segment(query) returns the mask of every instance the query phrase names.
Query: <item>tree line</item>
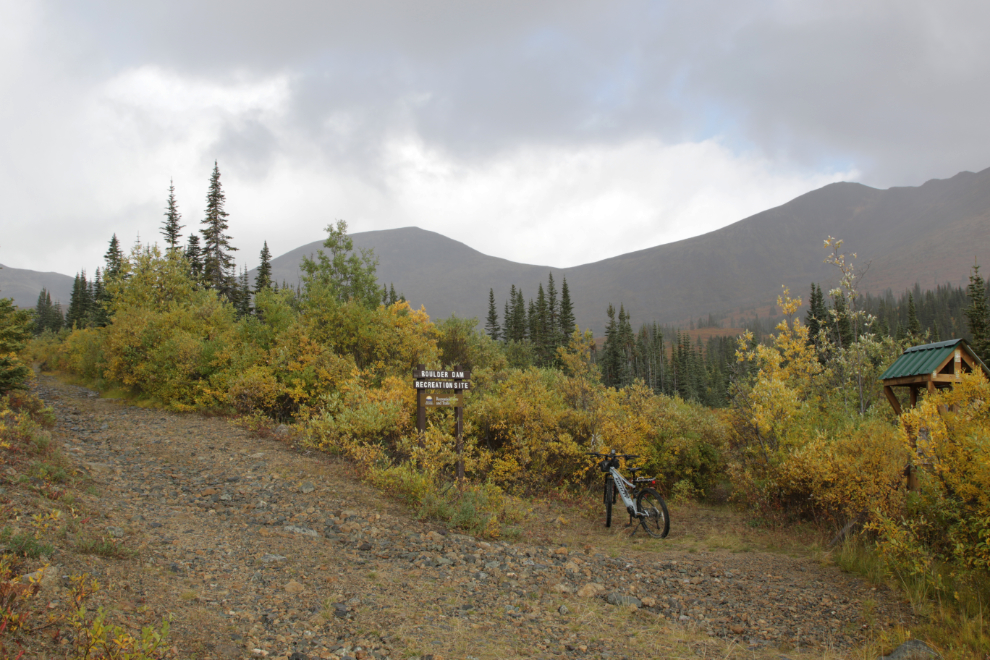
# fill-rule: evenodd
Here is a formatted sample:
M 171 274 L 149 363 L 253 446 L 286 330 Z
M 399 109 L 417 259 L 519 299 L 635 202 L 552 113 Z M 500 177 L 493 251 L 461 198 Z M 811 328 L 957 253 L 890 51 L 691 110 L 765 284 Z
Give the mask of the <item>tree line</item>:
M 298 296 L 298 288 L 293 289 L 283 281 L 281 287 L 272 278 L 271 253 L 265 241 L 260 253 L 260 262 L 252 287 L 246 265 L 238 269 L 233 255 L 238 249 L 232 245 L 220 170 L 216 161 L 209 181 L 205 212 L 199 231 L 190 231 L 184 245 L 181 240 L 184 226 L 175 191 L 174 182 L 170 182 L 163 221 L 160 228 L 167 252 L 181 254 L 185 259 L 190 277 L 198 287 L 215 291 L 230 302 L 240 318 L 254 313 L 252 300 L 262 290 L 290 289 Z M 75 276 L 68 309 L 63 311 L 60 302 L 52 303 L 50 293 L 45 288 L 40 292 L 34 315 L 34 333 L 57 332 L 63 328 L 104 327 L 109 321 L 106 282 L 120 275 L 125 256 L 115 233 L 110 240 L 103 268 L 97 268 L 93 279 L 88 279 L 84 269 Z M 396 292 L 394 285 L 377 289 L 377 282 L 371 282 L 375 298 L 388 305 L 405 299 L 404 295 Z M 330 267 L 342 272 L 342 263 L 349 258 L 346 254 L 333 256 Z M 338 223 L 338 238 L 345 236 L 346 224 L 341 228 Z M 305 261 L 302 269 L 310 274 L 315 271 L 311 264 L 308 272 Z M 347 236 L 348 251 L 354 247 Z
M 546 290 L 540 282 L 536 298 L 525 299 L 521 287 L 511 284 L 508 300 L 504 301 L 502 322 L 500 323 L 493 288 L 489 293 L 489 308 L 484 330 L 492 340 L 503 342 L 510 356 L 510 362 L 521 365 L 526 363 L 542 367 L 559 366 L 558 347 L 567 346 L 576 327 L 572 301 L 566 278 L 563 279 L 559 296 L 552 273 L 549 273 Z

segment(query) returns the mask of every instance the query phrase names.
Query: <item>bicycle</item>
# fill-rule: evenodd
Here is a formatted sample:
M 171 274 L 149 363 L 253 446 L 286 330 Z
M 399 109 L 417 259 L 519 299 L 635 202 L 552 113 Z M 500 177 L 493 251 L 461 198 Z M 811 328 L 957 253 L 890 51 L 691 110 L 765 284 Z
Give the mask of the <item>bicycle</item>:
M 604 459 L 598 464 L 599 468 L 605 475 L 604 501 L 606 508 L 606 527 L 611 527 L 612 507 L 616 500 L 615 496 L 617 491 L 625 505 L 630 517 L 630 526 L 635 517 L 641 526 L 652 538 L 665 538 L 669 532 L 670 524 L 669 514 L 664 499 L 655 488 L 656 479 L 652 477 L 638 477 L 634 475 L 643 467 L 628 467 L 628 461 L 639 458 L 639 455 L 618 454 L 613 450 L 607 454 L 589 451 L 588 455 Z M 627 460 L 627 470 L 633 474 L 632 482 L 626 479 L 619 473 L 620 459 Z

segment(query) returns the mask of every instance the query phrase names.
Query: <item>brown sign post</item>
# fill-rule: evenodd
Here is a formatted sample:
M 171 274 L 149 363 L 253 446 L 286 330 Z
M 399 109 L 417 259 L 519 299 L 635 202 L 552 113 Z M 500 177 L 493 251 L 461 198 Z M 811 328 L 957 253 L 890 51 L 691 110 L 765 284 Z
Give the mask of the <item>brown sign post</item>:
M 427 370 L 421 363 L 414 372 L 414 385 L 417 390 L 417 429 L 421 437 L 420 443 L 422 447 L 422 435 L 426 429 L 426 407 L 455 406 L 455 425 L 457 461 L 457 477 L 459 481 L 464 478 L 463 443 L 463 391 L 470 389 L 470 373 L 462 370 L 458 364 L 449 370 Z

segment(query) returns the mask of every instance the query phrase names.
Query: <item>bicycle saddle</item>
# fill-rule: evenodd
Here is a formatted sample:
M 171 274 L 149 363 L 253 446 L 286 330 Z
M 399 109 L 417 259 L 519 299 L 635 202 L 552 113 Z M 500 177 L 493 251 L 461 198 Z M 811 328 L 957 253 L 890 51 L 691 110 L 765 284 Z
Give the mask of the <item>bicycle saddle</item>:
M 629 472 L 633 473 L 640 470 L 645 469 L 643 468 L 645 467 L 642 466 L 638 467 L 628 467 L 625 469 Z

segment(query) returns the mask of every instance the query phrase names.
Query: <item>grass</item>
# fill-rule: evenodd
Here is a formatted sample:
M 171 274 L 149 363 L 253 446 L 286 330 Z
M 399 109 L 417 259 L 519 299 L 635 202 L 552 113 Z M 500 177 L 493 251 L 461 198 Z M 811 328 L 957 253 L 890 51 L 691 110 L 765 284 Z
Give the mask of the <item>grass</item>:
M 123 546 L 113 539 L 106 536 L 100 537 L 91 537 L 78 540 L 75 548 L 77 552 L 84 554 L 91 554 L 107 558 L 122 559 L 128 559 L 137 555 L 137 551 Z
M 47 462 L 41 461 L 35 461 L 29 466 L 28 473 L 29 476 L 42 479 L 47 482 L 54 483 L 66 483 L 69 479 L 69 474 L 64 467 Z
M 44 556 L 51 556 L 54 552 L 54 546 L 36 539 L 33 534 L 25 533 L 14 534 L 10 528 L 5 527 L 0 532 L 0 540 L 7 548 L 9 552 L 16 555 L 33 559 L 37 559 Z
M 910 637 L 923 639 L 938 649 L 947 660 L 954 659 L 984 658 L 990 655 L 990 624 L 985 613 L 990 605 L 990 577 L 985 573 L 952 571 L 942 566 L 935 566 L 932 570 L 933 574 L 909 574 L 893 569 L 871 545 L 858 536 L 848 540 L 832 554 L 832 558 L 836 565 L 848 572 L 860 575 L 876 585 L 886 585 L 904 594 L 915 613 L 924 619 L 924 623 L 910 630 L 898 628 L 878 632 L 874 645 L 886 653 Z M 871 615 L 869 602 L 864 602 L 864 619 L 869 622 Z M 938 581 L 942 584 L 941 588 L 933 587 Z

